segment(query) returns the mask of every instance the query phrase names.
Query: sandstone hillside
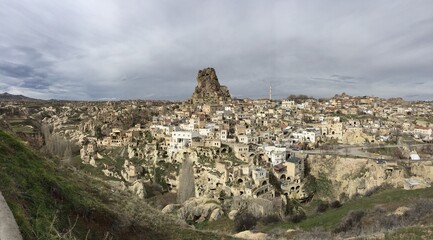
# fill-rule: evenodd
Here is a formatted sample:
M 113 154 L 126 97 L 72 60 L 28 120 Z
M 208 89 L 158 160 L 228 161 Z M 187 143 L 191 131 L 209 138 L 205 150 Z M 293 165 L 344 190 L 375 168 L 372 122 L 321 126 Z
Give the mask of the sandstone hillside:
M 13 213 L 24 239 L 228 239 L 229 237 L 213 233 L 197 231 L 183 223 L 152 208 L 142 200 L 123 192 L 118 192 L 99 180 L 89 177 L 70 167 L 61 166 L 59 162 L 44 158 L 40 156 L 15 137 L 0 129 L 0 189 Z

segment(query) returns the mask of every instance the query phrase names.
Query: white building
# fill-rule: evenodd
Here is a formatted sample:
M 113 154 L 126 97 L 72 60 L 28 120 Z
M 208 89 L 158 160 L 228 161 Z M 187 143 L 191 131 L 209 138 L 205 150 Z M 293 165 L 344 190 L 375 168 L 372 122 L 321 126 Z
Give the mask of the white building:
M 286 109 L 292 109 L 294 108 L 296 104 L 295 105 L 295 101 L 291 100 L 283 100 L 282 103 L 281 108 Z
M 271 161 L 273 166 L 285 162 L 288 157 L 288 153 L 285 146 L 265 146 L 264 149 L 265 153 L 267 156 Z
M 420 126 L 416 126 L 413 132 L 415 135 L 424 136 L 431 136 L 433 130 L 430 128 Z
M 200 135 L 196 132 L 188 131 L 173 131 L 171 137 L 170 142 L 170 146 L 169 150 L 172 151 L 178 151 L 176 150 L 187 148 L 191 146 L 192 138 L 197 137 Z
M 158 125 L 154 125 L 150 126 L 151 131 L 152 130 L 155 130 L 160 131 L 167 135 L 169 135 L 171 131 L 171 127 L 170 126 Z
M 213 128 L 209 127 L 205 127 L 207 128 L 202 128 L 198 129 L 199 136 L 200 135 L 205 136 L 209 136 L 209 134 L 213 132 Z
M 240 143 L 248 144 L 249 143 L 249 139 L 248 136 L 244 135 L 239 135 L 238 138 Z
M 290 135 L 295 139 L 299 141 L 306 142 L 308 142 L 315 143 L 316 139 L 316 135 L 315 132 L 307 131 L 304 130 L 300 132 L 295 132 Z
M 411 152 L 413 153 L 410 153 L 410 158 L 411 160 L 415 160 L 416 161 L 421 160 L 420 156 L 415 152 Z

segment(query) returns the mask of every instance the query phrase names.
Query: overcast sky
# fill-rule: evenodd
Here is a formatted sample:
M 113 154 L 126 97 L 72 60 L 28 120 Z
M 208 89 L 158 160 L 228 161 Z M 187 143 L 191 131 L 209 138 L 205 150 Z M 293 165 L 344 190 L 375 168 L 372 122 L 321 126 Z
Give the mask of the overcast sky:
M 168 99 L 183 100 L 190 97 L 196 85 L 197 70 L 207 67 L 215 67 L 221 85 L 227 85 L 233 97 L 266 98 L 271 81 L 275 98 L 282 98 L 292 94 L 304 94 L 316 97 L 329 97 L 342 92 L 352 95 L 366 95 L 384 97 L 403 97 L 407 99 L 433 100 L 433 1 L 406 0 L 300 1 L 263 1 L 241 0 L 237 1 L 211 0 L 182 1 L 104 0 L 0 0 L 0 91 L 46 99 L 52 98 L 82 100 L 117 99 Z

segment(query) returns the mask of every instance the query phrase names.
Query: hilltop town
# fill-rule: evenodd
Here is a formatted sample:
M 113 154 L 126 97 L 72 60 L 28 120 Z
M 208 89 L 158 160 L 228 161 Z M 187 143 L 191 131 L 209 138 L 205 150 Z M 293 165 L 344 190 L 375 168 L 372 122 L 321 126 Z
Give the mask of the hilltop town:
M 433 103 L 425 101 L 406 101 L 400 98 L 386 99 L 368 96 L 350 96 L 343 93 L 327 99 L 316 99 L 303 95 L 291 95 L 284 99 L 241 99 L 232 98 L 227 87 L 221 84 L 213 67 L 198 71 L 197 85 L 191 97 L 183 102 L 134 100 L 122 101 L 43 101 L 32 99 L 14 99 L 9 95 L 0 102 L 0 119 L 3 127 L 13 131 L 30 145 L 57 158 L 63 163 L 72 166 L 109 183 L 114 191 L 127 191 L 150 202 L 165 214 L 173 214 L 191 224 L 218 220 L 225 217 L 233 220 L 240 213 L 246 211 L 257 217 L 273 215 L 284 216 L 297 215 L 297 211 L 292 202 L 303 203 L 316 199 L 342 203 L 356 196 L 368 194 L 372 190 L 385 185 L 397 188 L 413 189 L 429 187 L 433 176 L 432 154 L 433 130 Z M 179 190 L 190 188 L 189 196 L 179 201 Z M 191 177 L 186 179 L 187 173 L 183 170 L 187 161 L 191 162 Z

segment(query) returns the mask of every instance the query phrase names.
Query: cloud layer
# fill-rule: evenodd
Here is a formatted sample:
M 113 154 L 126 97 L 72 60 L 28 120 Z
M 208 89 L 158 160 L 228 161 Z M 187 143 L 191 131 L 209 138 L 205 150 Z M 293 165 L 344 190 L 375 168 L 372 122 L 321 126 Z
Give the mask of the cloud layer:
M 198 70 L 209 66 L 215 68 L 221 84 L 228 86 L 233 96 L 258 98 L 267 96 L 268 86 L 272 83 L 274 96 L 279 99 L 292 94 L 305 94 L 317 97 L 328 97 L 341 92 L 356 95 L 368 95 L 433 100 L 433 1 L 420 1 L 301 1 L 167 1 L 68 0 L 62 1 L 40 0 L 0 0 L 0 91 L 23 94 L 31 97 L 67 99 L 171 99 L 182 100 L 191 96 L 196 82 L 195 78 Z

